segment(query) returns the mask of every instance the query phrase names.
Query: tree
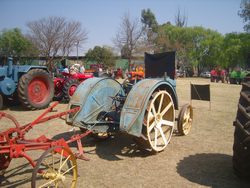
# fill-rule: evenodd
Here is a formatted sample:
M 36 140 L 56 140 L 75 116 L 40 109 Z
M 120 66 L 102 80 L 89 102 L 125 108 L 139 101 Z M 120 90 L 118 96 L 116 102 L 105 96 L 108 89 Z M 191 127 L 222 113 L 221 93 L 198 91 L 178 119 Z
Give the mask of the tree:
M 98 64 L 103 64 L 104 66 L 109 68 L 114 66 L 115 64 L 115 58 L 112 51 L 109 48 L 105 47 L 95 46 L 93 50 L 92 49 L 88 50 L 88 51 L 85 55 L 85 57 L 87 61 L 94 61 Z
M 145 38 L 142 45 L 145 48 L 141 49 L 147 52 L 151 52 L 155 50 L 154 41 L 156 37 L 157 34 L 156 34 L 158 26 L 158 24 L 155 17 L 154 13 L 149 9 L 145 10 L 144 8 L 141 13 L 141 21 L 144 26 L 144 34 Z
M 60 17 L 49 17 L 47 18 L 43 18 L 39 20 L 30 22 L 27 25 L 30 30 L 29 37 L 37 48 L 39 49 L 40 55 L 45 56 L 47 60 L 47 64 L 51 70 L 53 66 L 52 63 L 55 57 L 60 55 L 61 57 L 68 56 L 73 49 L 76 45 L 80 46 L 86 41 L 87 37 L 87 33 L 81 26 L 81 22 L 72 21 L 68 21 L 64 18 Z
M 249 59 L 250 53 L 249 55 L 250 49 L 250 34 L 248 33 L 227 33 L 224 39 L 223 48 L 223 49 L 225 57 L 225 66 L 233 68 L 237 66 L 245 67 L 249 66 Z
M 238 13 L 239 16 L 242 17 L 244 22 L 245 22 L 244 29 L 246 32 L 250 33 L 250 0 L 242 0 L 241 5 L 241 9 Z
M 175 16 L 175 23 L 177 27 L 183 27 L 187 25 L 187 16 L 183 15 L 181 15 L 181 12 L 179 8 L 178 7 L 177 14 Z
M 136 19 L 132 20 L 127 12 L 122 18 L 122 23 L 121 21 L 120 27 L 116 35 L 116 37 L 114 40 L 115 45 L 119 48 L 122 54 L 121 55 L 128 59 L 129 64 L 129 68 L 131 68 L 131 62 L 133 55 L 138 47 L 142 39 L 143 33 L 143 28 L 140 24 L 139 26 L 140 22 Z
M 11 56 L 17 58 L 18 60 L 22 57 L 31 56 L 35 55 L 37 51 L 30 41 L 23 35 L 20 29 L 16 28 L 8 30 L 4 30 L 0 35 L 0 56 L 2 56 L 6 57 Z
M 149 28 L 153 30 L 155 32 L 156 32 L 158 24 L 155 17 L 154 13 L 149 9 L 145 10 L 147 9 L 143 9 L 141 12 L 141 21 L 144 25 L 145 28 Z
M 201 27 L 179 27 L 171 25 L 165 24 L 160 26 L 158 30 L 157 45 L 159 51 L 166 51 L 173 50 L 177 52 L 177 65 L 181 67 L 192 67 L 199 70 L 205 67 L 211 68 L 221 63 L 221 47 L 223 43 L 223 37 L 219 32 L 213 31 L 209 29 L 205 29 Z

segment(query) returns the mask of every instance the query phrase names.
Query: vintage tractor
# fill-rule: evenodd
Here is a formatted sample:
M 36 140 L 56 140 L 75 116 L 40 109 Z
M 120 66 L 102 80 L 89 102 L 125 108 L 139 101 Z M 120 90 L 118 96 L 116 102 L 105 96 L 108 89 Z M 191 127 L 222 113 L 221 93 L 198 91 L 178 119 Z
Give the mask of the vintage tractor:
M 8 57 L 8 65 L 0 67 L 0 109 L 2 109 L 4 103 L 20 101 L 23 106 L 27 108 L 32 110 L 46 108 L 52 100 L 54 91 L 53 83 L 49 73 L 45 66 L 13 65 L 13 59 Z
M 156 152 L 162 151 L 169 143 L 174 130 L 175 120 L 175 110 L 178 110 L 178 100 L 176 92 L 175 69 L 175 52 L 169 52 L 152 55 L 145 53 L 145 75 L 146 79 L 144 79 L 132 86 L 130 90 L 125 89 L 123 85 L 111 78 L 91 78 L 80 84 L 70 101 L 68 106 L 69 110 L 80 106 L 80 111 L 67 116 L 66 121 L 70 125 L 78 127 L 83 131 L 90 131 L 97 137 L 102 138 L 106 138 L 119 131 L 127 133 L 134 136 L 135 141 L 148 150 Z M 188 103 L 181 108 L 178 117 L 177 129 L 180 135 L 187 135 L 191 128 L 193 116 L 192 108 Z
M 136 82 L 141 80 L 143 79 L 145 75 L 144 70 L 142 66 L 137 66 L 135 69 L 135 70 L 128 72 L 127 75 L 128 81 L 131 83 L 136 83 Z
M 67 102 L 71 99 L 70 98 L 74 93 L 79 84 L 83 81 L 89 78 L 92 78 L 94 74 L 90 73 L 80 73 L 80 72 L 72 74 L 70 73 L 63 72 L 61 73 L 62 77 L 58 77 L 54 79 L 54 89 L 55 87 L 54 100 L 55 100 L 59 101 L 64 100 Z

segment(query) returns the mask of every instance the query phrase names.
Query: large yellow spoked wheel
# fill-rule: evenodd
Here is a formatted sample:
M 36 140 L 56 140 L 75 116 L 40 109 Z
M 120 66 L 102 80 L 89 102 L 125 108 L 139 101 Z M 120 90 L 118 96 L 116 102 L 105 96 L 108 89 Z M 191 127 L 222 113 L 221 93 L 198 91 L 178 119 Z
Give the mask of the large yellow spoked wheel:
M 181 135 L 188 135 L 190 131 L 192 126 L 193 114 L 193 110 L 191 105 L 189 104 L 185 104 L 181 109 L 178 116 L 178 121 L 177 125 L 178 133 Z
M 163 90 L 164 91 L 159 91 L 154 93 L 149 101 L 148 105 L 147 110 L 144 117 L 144 124 L 146 127 L 146 136 L 150 146 L 153 151 L 158 152 L 159 152 L 165 149 L 165 148 L 168 144 L 171 138 L 174 129 L 175 115 L 175 110 L 173 101 L 171 96 L 167 91 Z
M 77 171 L 77 166 L 76 159 L 73 153 L 68 149 L 64 147 L 60 146 L 56 146 L 51 148 L 50 148 L 44 152 L 38 160 L 32 174 L 32 178 L 31 187 L 34 188 L 36 187 L 41 188 L 50 187 L 61 188 L 59 187 L 66 188 L 74 188 L 76 187 L 77 177 L 78 176 Z

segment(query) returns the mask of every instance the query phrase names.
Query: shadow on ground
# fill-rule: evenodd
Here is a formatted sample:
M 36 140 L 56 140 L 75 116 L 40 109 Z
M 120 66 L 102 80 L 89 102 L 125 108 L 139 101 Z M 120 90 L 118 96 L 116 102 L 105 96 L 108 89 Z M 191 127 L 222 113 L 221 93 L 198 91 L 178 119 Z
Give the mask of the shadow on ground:
M 98 155 L 100 158 L 111 161 L 120 160 L 124 157 L 146 157 L 152 155 L 152 152 L 150 152 L 139 147 L 134 141 L 133 137 L 125 134 L 116 134 L 116 135 L 104 140 L 102 140 L 95 138 L 90 135 L 82 139 L 83 149 L 84 147 L 85 153 L 87 158 L 91 158 L 91 155 Z M 75 133 L 73 132 L 66 132 L 61 134 L 60 134 L 53 137 L 53 139 L 56 139 L 63 138 L 66 140 L 70 139 L 70 137 Z M 77 145 L 76 142 L 70 143 L 70 147 L 75 147 L 76 149 Z M 95 148 L 90 149 L 88 148 L 93 147 Z
M 183 177 L 187 179 L 192 182 L 205 186 L 207 186 L 215 188 L 219 188 L 224 187 L 228 188 L 232 187 L 233 188 L 238 187 L 245 188 L 250 187 L 250 181 L 242 180 L 235 176 L 232 165 L 232 156 L 223 154 L 211 153 L 202 153 L 200 154 L 192 155 L 185 158 L 178 163 L 177 168 L 177 172 Z
M 0 176 L 0 187 L 6 187 L 11 188 L 22 187 L 22 185 L 32 181 L 30 177 L 31 176 L 33 169 L 34 168 L 31 168 L 29 163 L 27 163 L 22 165 L 21 165 L 10 170 L 7 169 L 4 176 Z M 21 178 L 23 179 L 17 178 L 14 177 L 19 177 L 23 175 L 24 174 L 29 174 L 31 175 L 29 177 Z

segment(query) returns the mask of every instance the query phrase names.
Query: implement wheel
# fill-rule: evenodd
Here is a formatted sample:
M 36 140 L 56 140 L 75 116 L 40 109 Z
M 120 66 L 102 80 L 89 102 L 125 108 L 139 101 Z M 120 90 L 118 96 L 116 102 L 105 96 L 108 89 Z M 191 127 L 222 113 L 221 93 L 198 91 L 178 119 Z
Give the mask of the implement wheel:
M 193 110 L 191 105 L 189 104 L 185 104 L 181 109 L 179 113 L 177 127 L 178 131 L 180 135 L 188 135 L 191 129 L 193 117 Z
M 49 75 L 45 70 L 41 69 L 32 69 L 21 77 L 19 81 L 18 88 L 18 94 L 20 102 L 27 108 L 33 110 L 38 109 L 42 109 L 47 107 L 51 101 L 53 97 L 54 92 L 54 88 L 52 80 Z
M 164 90 L 162 91 L 155 92 L 151 97 L 151 100 L 149 100 L 147 109 L 144 118 L 144 126 L 146 126 L 146 131 L 143 131 L 148 142 L 150 146 L 153 151 L 159 152 L 165 149 L 165 148 L 168 144 L 171 138 L 174 129 L 175 115 L 175 110 L 173 101 L 171 96 L 167 91 Z
M 72 152 L 68 149 L 64 147 L 60 146 L 57 146 L 50 148 L 44 152 L 38 160 L 32 174 L 32 179 L 31 186 L 32 188 L 39 187 L 60 187 L 75 188 L 76 186 L 78 174 L 77 171 L 77 166 L 76 159 Z

